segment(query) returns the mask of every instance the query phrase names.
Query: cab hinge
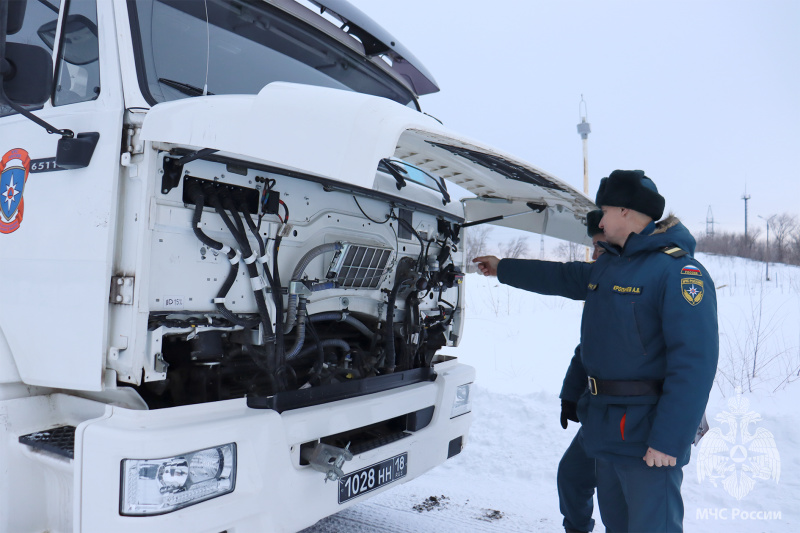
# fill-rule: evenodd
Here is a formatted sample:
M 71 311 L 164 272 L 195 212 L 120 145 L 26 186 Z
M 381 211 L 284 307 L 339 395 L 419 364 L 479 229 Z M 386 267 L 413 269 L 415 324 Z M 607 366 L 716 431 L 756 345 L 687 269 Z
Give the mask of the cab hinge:
M 133 301 L 134 277 L 114 276 L 111 279 L 110 299 L 109 299 L 110 303 L 124 305 L 132 305 Z

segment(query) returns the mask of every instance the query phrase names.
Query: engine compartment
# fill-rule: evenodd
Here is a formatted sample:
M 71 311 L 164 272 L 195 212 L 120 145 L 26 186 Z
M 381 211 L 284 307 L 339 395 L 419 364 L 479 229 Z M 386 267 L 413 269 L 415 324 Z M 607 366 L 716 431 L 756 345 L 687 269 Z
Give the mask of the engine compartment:
M 147 309 L 148 366 L 137 389 L 151 409 L 245 397 L 262 398 L 285 392 L 348 383 L 419 369 L 430 369 L 440 347 L 457 344 L 461 329 L 463 251 L 458 246 L 459 207 L 451 202 L 441 179 L 408 171 L 408 165 L 384 160 L 376 171 L 376 188 L 369 190 L 238 161 L 209 157 L 188 160 L 185 156 L 161 152 L 158 165 L 164 172 L 151 217 L 152 235 Z

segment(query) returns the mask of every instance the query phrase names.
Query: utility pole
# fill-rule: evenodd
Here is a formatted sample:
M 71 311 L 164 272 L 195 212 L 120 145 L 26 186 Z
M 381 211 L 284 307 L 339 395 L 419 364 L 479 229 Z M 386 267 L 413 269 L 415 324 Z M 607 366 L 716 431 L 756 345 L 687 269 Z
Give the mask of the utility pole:
M 741 199 L 744 200 L 744 231 L 745 245 L 749 246 L 748 235 L 747 236 L 748 230 L 747 232 L 748 226 L 748 215 L 747 202 L 751 197 L 747 194 L 745 185 L 745 191 Z
M 587 121 L 587 106 L 582 94 L 581 97 L 581 101 L 579 104 L 579 113 L 581 121 L 577 126 L 577 130 L 582 139 L 583 157 L 584 193 L 585 195 L 589 196 L 588 173 L 588 136 L 591 131 L 590 125 Z M 586 247 L 585 259 L 588 263 L 590 256 L 590 252 L 588 247 Z

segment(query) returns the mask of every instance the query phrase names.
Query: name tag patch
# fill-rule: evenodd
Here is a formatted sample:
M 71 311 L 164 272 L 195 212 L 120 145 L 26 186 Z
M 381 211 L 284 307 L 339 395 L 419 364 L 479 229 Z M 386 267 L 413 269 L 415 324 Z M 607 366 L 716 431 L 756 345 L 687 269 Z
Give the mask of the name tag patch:
M 624 286 L 614 285 L 612 289 L 614 293 L 615 292 L 622 294 L 633 294 L 637 295 L 642 293 L 642 287 Z
M 681 291 L 684 298 L 690 305 L 695 306 L 701 302 L 704 293 L 703 282 L 702 280 L 695 278 L 683 278 L 681 281 Z

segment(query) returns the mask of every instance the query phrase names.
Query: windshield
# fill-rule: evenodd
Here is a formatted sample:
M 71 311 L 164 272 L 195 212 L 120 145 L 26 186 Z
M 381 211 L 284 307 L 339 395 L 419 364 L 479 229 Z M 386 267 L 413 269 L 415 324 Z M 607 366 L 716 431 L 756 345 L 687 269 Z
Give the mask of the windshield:
M 414 105 L 414 95 L 404 86 L 359 54 L 305 23 L 260 0 L 129 0 L 132 30 L 137 49 L 138 70 L 142 91 L 151 104 L 205 94 L 256 94 L 266 85 L 276 80 L 355 91 L 388 98 L 404 105 Z

